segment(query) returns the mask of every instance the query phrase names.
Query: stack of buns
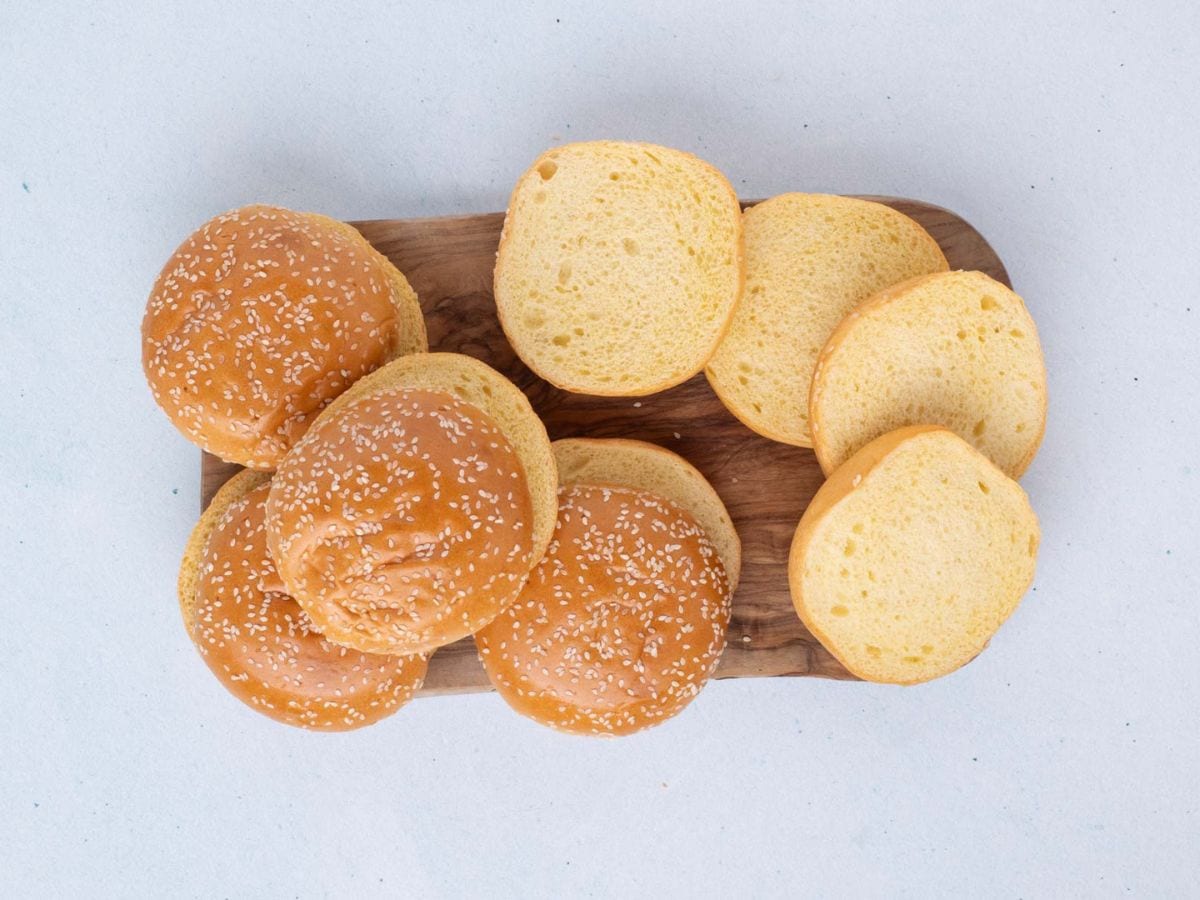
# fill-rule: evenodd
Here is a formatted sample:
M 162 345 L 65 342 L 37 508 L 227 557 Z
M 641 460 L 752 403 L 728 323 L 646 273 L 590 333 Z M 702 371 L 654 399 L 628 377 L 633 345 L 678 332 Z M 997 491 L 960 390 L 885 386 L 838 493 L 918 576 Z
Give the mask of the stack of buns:
M 143 323 L 143 366 L 155 398 L 183 435 L 220 458 L 248 467 L 220 489 L 191 534 L 179 573 L 179 600 L 186 630 L 212 672 L 239 700 L 280 722 L 316 730 L 349 730 L 395 712 L 420 689 L 431 653 L 471 635 L 488 679 L 513 710 L 541 724 L 575 734 L 624 735 L 653 726 L 679 713 L 713 676 L 724 647 L 742 561 L 739 536 L 721 498 L 699 470 L 666 449 L 635 440 L 574 438 L 554 441 L 522 390 L 483 362 L 457 353 L 430 352 L 418 299 L 405 276 L 350 226 L 322 216 L 254 205 L 216 217 L 179 246 L 154 285 Z M 1045 373 L 1036 330 L 1019 296 L 980 272 L 951 272 L 939 246 L 917 223 L 889 207 L 861 199 L 788 193 L 742 211 L 726 177 L 690 154 L 648 144 L 606 141 L 556 147 L 539 157 L 515 185 L 497 255 L 494 292 L 500 323 L 515 352 L 538 376 L 569 392 L 635 397 L 672 387 L 702 371 L 735 418 L 767 438 L 812 449 L 829 478 L 801 517 L 788 560 L 791 597 L 803 623 L 851 673 L 868 680 L 911 683 L 943 675 L 973 658 L 1013 610 L 1031 581 L 1038 540 L 1037 520 L 1015 481 L 1035 455 L 1046 421 Z

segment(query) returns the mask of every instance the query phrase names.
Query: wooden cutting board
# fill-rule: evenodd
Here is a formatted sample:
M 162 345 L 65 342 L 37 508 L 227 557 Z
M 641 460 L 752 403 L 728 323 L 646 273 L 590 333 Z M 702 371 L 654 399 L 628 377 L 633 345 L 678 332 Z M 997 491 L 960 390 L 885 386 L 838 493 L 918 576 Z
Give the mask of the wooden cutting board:
M 770 441 L 751 432 L 723 408 L 702 374 L 671 390 L 643 398 L 601 398 L 565 393 L 541 380 L 516 358 L 499 325 L 492 294 L 492 273 L 504 214 L 496 213 L 455 217 L 352 223 L 405 274 L 419 296 L 426 319 L 431 350 L 459 352 L 481 359 L 509 377 L 525 392 L 545 423 L 551 439 L 580 436 L 637 438 L 659 444 L 686 457 L 712 482 L 728 508 L 743 542 L 743 572 L 734 600 L 728 642 L 715 677 L 814 676 L 849 680 L 853 678 L 804 628 L 791 606 L 786 575 L 787 553 L 798 519 L 824 478 L 812 451 Z M 952 269 L 977 269 L 1009 285 L 1009 278 L 998 256 L 974 228 L 950 211 L 917 201 L 884 197 L 868 197 L 893 207 L 916 220 L 938 241 Z M 470 638 L 437 650 L 430 663 L 423 694 L 458 693 L 491 690 Z M 240 468 L 204 454 L 202 460 L 202 502 L 206 505 L 218 488 Z

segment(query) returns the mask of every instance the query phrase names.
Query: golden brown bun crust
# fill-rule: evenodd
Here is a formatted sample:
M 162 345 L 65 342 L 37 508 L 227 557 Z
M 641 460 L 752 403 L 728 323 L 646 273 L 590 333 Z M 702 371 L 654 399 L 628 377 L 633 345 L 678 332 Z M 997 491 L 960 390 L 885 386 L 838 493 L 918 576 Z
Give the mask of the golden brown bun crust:
M 436 352 L 416 354 L 398 358 L 360 380 L 330 404 L 321 415 L 320 420 L 336 415 L 341 408 L 369 395 L 400 388 L 424 390 L 451 395 L 476 407 L 493 420 L 514 448 L 522 464 L 533 503 L 534 559 L 540 558 L 549 542 L 557 513 L 557 477 L 554 454 L 544 425 L 521 390 L 503 375 L 477 359 L 459 353 Z
M 322 633 L 333 642 L 365 652 L 401 654 L 424 653 L 475 632 L 514 599 L 534 562 L 532 500 L 520 458 L 494 420 L 476 407 L 444 393 L 392 387 L 361 396 L 322 415 L 282 463 L 272 483 L 267 508 L 268 543 L 284 583 Z
M 403 275 L 350 226 L 325 217 L 266 206 L 250 206 L 215 217 L 186 239 L 166 263 L 151 292 L 142 326 L 144 372 L 156 400 L 183 435 L 218 457 L 258 469 L 273 469 L 325 405 L 361 377 L 397 355 L 426 349 L 425 329 L 416 297 Z
M 206 664 L 228 691 L 252 708 L 284 724 L 320 731 L 344 731 L 371 724 L 397 711 L 423 683 L 427 660 L 421 656 L 382 656 L 351 651 L 325 640 L 293 599 L 286 594 L 267 549 L 264 519 L 269 475 L 248 470 L 233 478 L 218 494 L 195 529 L 180 570 L 180 600 L 186 629 Z
M 573 733 L 611 736 L 628 734 L 656 725 L 681 711 L 708 681 L 724 648 L 732 595 L 718 552 L 691 514 L 659 496 L 629 488 L 572 484 L 561 488 L 559 519 L 548 553 L 537 566 L 516 602 L 475 636 L 481 659 L 495 689 L 515 711 L 551 728 Z
M 559 440 L 552 443 L 561 485 L 579 483 L 597 485 L 623 486 L 656 494 L 678 505 L 694 517 L 718 550 L 732 591 L 736 590 L 740 578 L 741 556 L 740 539 L 730 516 L 717 492 L 699 471 L 681 456 L 657 445 L 637 440 L 572 438 Z

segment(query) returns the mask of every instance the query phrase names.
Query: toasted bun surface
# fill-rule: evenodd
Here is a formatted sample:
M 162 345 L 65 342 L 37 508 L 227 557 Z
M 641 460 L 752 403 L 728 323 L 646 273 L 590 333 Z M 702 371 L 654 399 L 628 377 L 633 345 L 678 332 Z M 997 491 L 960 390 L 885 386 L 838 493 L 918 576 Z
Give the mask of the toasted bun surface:
M 295 601 L 285 591 L 267 549 L 264 520 L 269 474 L 247 470 L 237 475 L 220 490 L 194 530 L 182 562 L 179 582 L 181 611 L 189 635 L 211 671 L 234 696 L 261 713 L 286 724 L 314 730 L 343 731 L 369 725 L 397 711 L 421 685 L 427 666 L 423 656 L 382 656 L 351 651 L 325 640 Z
M 789 559 L 789 580 L 794 606 L 807 627 L 851 673 L 872 681 L 907 684 L 930 680 L 953 671 L 975 657 L 1014 610 L 1032 581 L 1039 538 L 1038 522 L 1021 487 L 950 430 L 932 426 L 904 427 L 870 442 L 833 473 L 805 511 L 794 538 Z
M 754 431 L 778 441 L 810 447 L 807 400 L 812 376 L 819 352 L 841 319 L 855 306 L 879 290 L 912 277 L 947 270 L 947 262 L 937 243 L 918 223 L 886 205 L 848 197 L 789 193 L 762 202 L 745 211 L 746 288 L 727 333 L 709 362 L 705 372 L 716 393 L 735 416 Z
M 720 340 L 740 297 L 744 279 L 740 212 L 736 195 L 724 175 L 691 154 L 649 144 L 599 141 L 565 145 L 545 152 L 518 181 L 509 204 L 495 270 L 495 295 L 501 323 L 516 352 L 538 375 L 566 390 L 599 395 L 642 396 L 677 384 L 700 371 Z
M 359 396 L 324 413 L 282 463 L 273 481 L 267 506 L 268 543 L 284 583 L 320 630 L 332 641 L 367 653 L 424 653 L 474 632 L 514 599 L 536 558 L 533 541 L 533 505 L 521 459 L 498 424 L 479 408 L 446 393 L 393 386 Z
M 683 457 L 657 445 L 636 440 L 572 438 L 555 441 L 552 445 L 558 468 L 560 485 L 576 483 L 627 487 L 655 494 L 672 502 L 693 516 L 718 550 L 732 591 L 736 589 L 740 577 L 741 559 L 740 539 L 722 500 L 704 476 Z
M 322 216 L 266 206 L 248 206 L 217 217 L 204 224 L 177 249 L 160 273 L 150 296 L 142 326 L 144 372 L 157 402 L 186 437 L 219 457 L 254 468 L 273 469 L 324 406 L 358 378 L 397 355 L 426 349 L 425 329 L 417 299 L 404 277 L 351 226 Z
M 1023 473 L 1035 456 L 1044 432 L 1047 404 L 1046 372 L 1036 328 L 1019 295 L 981 272 L 955 271 L 914 279 L 881 291 L 847 316 L 834 332 L 822 352 L 813 381 L 809 402 L 814 451 L 826 474 L 871 440 L 904 425 L 926 423 L 946 426 L 977 448 L 1013 478 Z
M 518 712 L 554 729 L 580 734 L 619 736 L 654 726 L 681 711 L 709 680 L 724 647 L 733 594 L 719 549 L 693 515 L 663 495 L 633 486 L 568 482 L 561 488 L 558 523 L 550 546 L 515 603 L 475 635 L 480 657 L 497 692 Z M 568 479 L 573 477 L 570 460 L 594 458 L 602 441 L 569 441 L 560 453 Z M 656 459 L 640 468 L 656 484 L 663 483 L 664 462 Z M 682 493 L 702 497 L 686 474 Z M 623 483 L 637 483 L 638 471 L 624 473 Z M 621 471 L 614 465 L 605 475 Z

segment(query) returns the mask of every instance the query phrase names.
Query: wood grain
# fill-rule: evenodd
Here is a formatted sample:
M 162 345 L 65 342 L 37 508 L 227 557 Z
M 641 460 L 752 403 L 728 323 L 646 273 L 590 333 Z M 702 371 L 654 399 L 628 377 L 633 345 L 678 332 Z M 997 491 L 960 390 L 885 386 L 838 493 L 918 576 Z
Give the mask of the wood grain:
M 504 214 L 496 213 L 460 217 L 359 222 L 354 225 L 406 275 L 419 296 L 426 318 L 431 349 L 463 353 L 483 360 L 508 376 L 527 394 L 553 439 L 576 436 L 637 438 L 662 445 L 688 458 L 713 484 L 728 507 L 743 542 L 743 575 L 735 597 L 729 642 L 715 677 L 812 676 L 851 680 L 852 676 L 805 630 L 790 604 L 785 565 L 791 537 L 803 511 L 823 478 L 812 451 L 768 441 L 745 428 L 724 409 L 701 374 L 671 390 L 640 399 L 602 398 L 566 393 L 542 381 L 517 359 L 499 326 L 492 294 L 492 271 Z M 1000 259 L 978 232 L 953 212 L 918 201 L 884 197 L 867 197 L 893 207 L 918 221 L 938 242 L 953 269 L 978 269 L 1009 285 L 1009 279 Z M 439 650 L 431 661 L 423 694 L 461 693 L 491 689 L 469 638 Z M 204 453 L 201 478 L 203 504 L 239 468 Z

